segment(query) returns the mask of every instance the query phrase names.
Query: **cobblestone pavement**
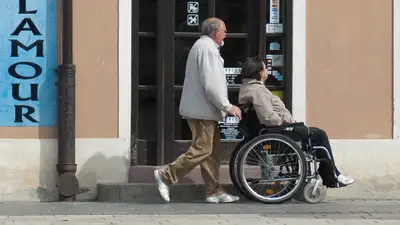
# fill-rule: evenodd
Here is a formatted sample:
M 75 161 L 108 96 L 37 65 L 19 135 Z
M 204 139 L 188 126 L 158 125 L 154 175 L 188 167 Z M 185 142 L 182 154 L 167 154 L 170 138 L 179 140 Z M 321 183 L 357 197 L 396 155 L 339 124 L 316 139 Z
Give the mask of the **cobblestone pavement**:
M 80 224 L 113 224 L 164 225 L 181 225 L 190 223 L 192 225 L 203 224 L 212 225 L 217 224 L 224 225 L 244 224 L 248 225 L 265 224 L 300 225 L 305 224 L 309 225 L 332 224 L 338 225 L 349 224 L 355 225 L 362 224 L 400 224 L 400 201 L 342 201 L 340 202 L 329 202 L 312 205 L 301 203 L 295 203 L 276 205 L 267 205 L 256 203 L 218 204 L 194 203 L 150 204 L 126 203 L 11 203 L 0 203 L 0 221 L 4 224 Z

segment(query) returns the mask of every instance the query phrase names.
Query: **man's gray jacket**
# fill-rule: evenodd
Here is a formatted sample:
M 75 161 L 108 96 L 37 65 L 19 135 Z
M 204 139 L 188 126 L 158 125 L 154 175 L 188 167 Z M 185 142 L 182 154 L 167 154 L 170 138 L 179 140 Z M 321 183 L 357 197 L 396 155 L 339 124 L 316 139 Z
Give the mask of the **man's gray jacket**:
M 185 77 L 179 111 L 182 117 L 186 119 L 196 119 L 203 120 L 222 121 L 228 111 L 230 111 L 232 107 L 228 99 L 227 81 L 224 72 L 224 62 L 220 54 L 217 44 L 209 37 L 204 35 L 199 38 L 192 47 L 189 53 L 186 65 Z

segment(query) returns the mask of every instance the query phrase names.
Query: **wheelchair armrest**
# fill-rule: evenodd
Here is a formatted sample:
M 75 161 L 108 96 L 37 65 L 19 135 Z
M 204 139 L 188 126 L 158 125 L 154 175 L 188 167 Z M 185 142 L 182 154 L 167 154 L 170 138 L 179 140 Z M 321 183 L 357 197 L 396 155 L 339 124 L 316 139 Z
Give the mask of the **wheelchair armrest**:
M 267 126 L 266 124 L 265 128 L 268 129 L 282 128 L 295 127 L 300 126 L 304 126 L 304 123 L 302 122 L 298 122 L 294 123 L 290 123 L 279 125 L 275 125 Z
M 290 123 L 281 125 L 281 126 L 290 127 L 305 126 L 304 122 L 297 122 L 295 123 Z
M 287 129 L 288 128 L 292 128 L 300 126 L 304 126 L 304 123 L 302 122 L 297 122 L 295 123 L 291 123 L 279 125 L 268 126 L 264 126 L 263 130 L 264 130 L 270 133 L 271 132 L 281 132 Z

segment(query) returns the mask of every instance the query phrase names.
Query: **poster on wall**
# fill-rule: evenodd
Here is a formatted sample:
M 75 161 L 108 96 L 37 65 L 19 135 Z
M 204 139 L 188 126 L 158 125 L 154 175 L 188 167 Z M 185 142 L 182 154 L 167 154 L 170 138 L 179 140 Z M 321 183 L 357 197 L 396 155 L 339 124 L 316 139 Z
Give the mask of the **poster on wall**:
M 0 5 L 0 107 L 0 126 L 5 127 L 23 127 L 56 126 L 56 100 L 57 100 L 55 80 L 56 81 L 55 70 L 57 66 L 57 1 L 51 0 L 1 0 Z

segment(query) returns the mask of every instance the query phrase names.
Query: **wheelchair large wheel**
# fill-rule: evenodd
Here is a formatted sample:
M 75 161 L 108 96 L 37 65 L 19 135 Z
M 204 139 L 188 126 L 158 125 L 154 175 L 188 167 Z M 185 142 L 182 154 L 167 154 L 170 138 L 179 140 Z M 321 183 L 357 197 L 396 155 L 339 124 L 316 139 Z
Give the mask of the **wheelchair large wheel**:
M 281 134 L 264 134 L 255 138 L 250 141 L 238 151 L 237 156 L 240 158 L 237 166 L 238 170 L 238 182 L 245 193 L 252 197 L 251 199 L 264 203 L 275 204 L 279 204 L 291 199 L 300 189 L 304 185 L 307 175 L 307 168 L 305 155 L 298 144 L 291 139 Z M 247 178 L 246 173 L 255 174 L 261 174 L 256 178 Z M 285 164 L 277 165 L 273 161 Z M 248 160 L 252 157 L 254 157 L 253 161 Z M 260 193 L 255 189 L 261 189 Z M 292 163 L 290 166 L 285 163 Z M 286 171 L 283 173 L 283 167 Z
M 248 148 L 249 144 L 250 143 L 246 140 L 242 140 L 242 141 L 238 143 L 238 144 L 233 151 L 230 158 L 229 165 L 229 172 L 231 180 L 234 186 L 238 189 L 240 193 L 250 200 L 254 200 L 253 196 L 248 193 L 243 186 L 239 180 L 239 168 L 240 158 L 241 158 L 239 153 L 243 153 L 245 151 L 241 150 L 244 149 Z

